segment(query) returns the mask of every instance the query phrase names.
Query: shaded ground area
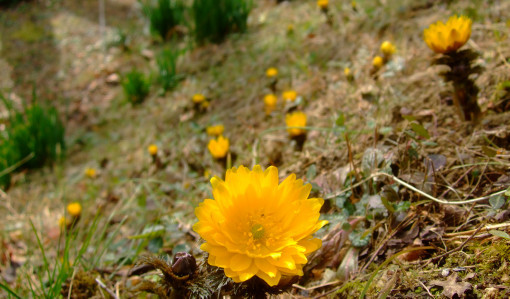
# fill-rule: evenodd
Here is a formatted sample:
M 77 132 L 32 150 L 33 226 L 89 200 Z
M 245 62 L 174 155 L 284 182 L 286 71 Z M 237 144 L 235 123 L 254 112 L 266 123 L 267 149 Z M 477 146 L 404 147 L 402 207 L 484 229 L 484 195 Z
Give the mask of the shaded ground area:
M 344 1 L 330 1 L 331 26 L 313 1 L 293 1 L 277 4 L 272 1 L 258 1 L 250 16 L 248 33 L 232 36 L 222 44 L 191 48 L 178 62 L 178 71 L 186 77 L 174 91 L 161 94 L 154 85 L 146 102 L 134 108 L 126 103 L 119 82 L 124 73 L 135 68 L 155 77 L 155 56 L 165 45 L 154 43 L 147 34 L 147 25 L 138 3 L 130 0 L 106 1 L 106 28 L 100 29 L 98 1 L 31 1 L 1 12 L 0 87 L 19 102 L 30 100 L 34 85 L 39 98 L 54 101 L 67 120 L 69 151 L 65 162 L 39 171 L 19 173 L 14 178 L 14 187 L 2 195 L 2 232 L 0 236 L 0 266 L 3 282 L 23 297 L 31 295 L 27 280 L 39 291 L 49 279 L 38 280 L 45 267 L 35 234 L 40 238 L 47 259 L 74 267 L 64 279 L 63 295 L 67 296 L 72 275 L 75 296 L 98 296 L 102 290 L 96 277 L 110 290 L 118 290 L 122 298 L 132 296 L 128 289 L 141 277 L 127 274 L 141 253 L 173 254 L 185 250 L 200 258 L 199 237 L 190 227 L 196 220 L 193 209 L 205 198 L 211 198 L 209 179 L 213 175 L 224 176 L 224 166 L 214 161 L 207 150 L 206 126 L 222 123 L 236 158 L 232 165 L 277 165 L 282 179 L 292 173 L 313 185 L 312 195 L 325 198 L 322 216 L 331 223 L 317 234 L 323 239 L 323 248 L 311 256 L 303 277 L 288 291 L 295 297 L 327 296 L 349 298 L 364 294 L 369 297 L 508 298 L 510 285 L 508 274 L 509 230 L 508 196 L 489 196 L 510 187 L 509 103 L 510 58 L 509 33 L 510 4 L 505 1 L 357 1 L 355 7 Z M 473 32 L 467 46 L 482 54 L 476 62 L 486 70 L 474 80 L 480 88 L 479 103 L 485 116 L 478 126 L 459 121 L 452 103 L 451 89 L 438 75 L 439 68 L 430 64 L 434 55 L 421 39 L 424 27 L 457 13 L 473 18 Z M 271 91 L 265 70 L 273 66 L 278 68 L 277 96 L 289 88 L 298 91 L 297 106 L 307 114 L 310 128 L 302 151 L 296 151 L 285 129 L 285 112 L 296 108 L 279 102 L 276 113 L 265 116 L 262 97 Z M 80 220 L 69 236 L 71 249 L 66 249 L 58 224 L 67 203 L 78 201 L 84 207 Z M 398 50 L 389 63 L 374 74 L 371 63 L 383 40 L 391 40 Z M 192 109 L 191 96 L 201 92 L 211 99 L 211 106 L 202 115 Z M 158 164 L 147 153 L 149 143 L 159 145 Z M 455 201 L 483 200 L 452 205 L 432 199 Z M 96 177 L 86 177 L 85 168 L 96 168 Z M 344 76 L 345 66 L 352 70 L 353 81 Z M 185 37 L 177 46 L 185 47 L 191 42 Z M 64 263 L 64 253 L 69 252 L 70 264 Z

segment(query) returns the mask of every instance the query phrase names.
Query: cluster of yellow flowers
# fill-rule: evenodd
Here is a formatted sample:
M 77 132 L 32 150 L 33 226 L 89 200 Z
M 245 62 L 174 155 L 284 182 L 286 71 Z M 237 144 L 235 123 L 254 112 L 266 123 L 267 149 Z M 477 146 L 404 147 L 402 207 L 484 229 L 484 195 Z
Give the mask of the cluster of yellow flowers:
M 383 56 L 378 55 L 373 58 L 372 63 L 374 70 L 378 70 L 379 69 L 390 60 L 391 56 L 396 52 L 396 47 L 389 41 L 384 41 L 380 46 L 380 50 Z
M 277 167 L 269 167 L 264 172 L 258 164 L 251 170 L 242 166 L 228 170 L 224 181 L 217 177 L 211 179 L 213 199 L 206 199 L 194 210 L 199 221 L 192 227 L 205 241 L 200 248 L 209 253 L 208 264 L 223 268 L 226 275 L 236 282 L 243 282 L 256 275 L 271 286 L 277 285 L 282 276 L 303 275 L 302 267 L 308 262 L 307 255 L 321 247 L 321 240 L 312 235 L 328 222 L 319 220 L 321 207 L 324 201 L 320 198 L 308 198 L 311 188 L 310 184 L 304 185 L 293 173 L 280 184 Z
M 209 107 L 210 103 L 207 99 L 203 94 L 194 94 L 192 98 L 192 102 L 194 103 L 196 107 L 201 107 L 199 108 L 205 109 Z

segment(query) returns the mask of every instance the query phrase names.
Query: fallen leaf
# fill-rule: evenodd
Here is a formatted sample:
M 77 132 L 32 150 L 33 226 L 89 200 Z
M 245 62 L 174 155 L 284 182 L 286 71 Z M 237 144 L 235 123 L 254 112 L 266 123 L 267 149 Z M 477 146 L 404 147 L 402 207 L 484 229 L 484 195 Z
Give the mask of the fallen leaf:
M 468 291 L 472 290 L 472 286 L 471 283 L 465 282 L 458 282 L 457 279 L 458 274 L 454 272 L 449 278 L 444 281 L 436 280 L 430 281 L 430 286 L 438 286 L 443 287 L 443 295 L 449 298 L 454 298 L 454 296 L 461 298 L 465 297 L 464 294 Z

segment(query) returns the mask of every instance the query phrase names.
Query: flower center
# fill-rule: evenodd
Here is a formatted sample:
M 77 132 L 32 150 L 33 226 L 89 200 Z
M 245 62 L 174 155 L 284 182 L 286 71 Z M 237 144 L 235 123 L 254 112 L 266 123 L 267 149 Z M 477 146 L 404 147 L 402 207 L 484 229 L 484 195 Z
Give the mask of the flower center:
M 265 231 L 264 227 L 260 224 L 256 223 L 251 228 L 251 232 L 254 240 L 258 240 L 264 237 Z

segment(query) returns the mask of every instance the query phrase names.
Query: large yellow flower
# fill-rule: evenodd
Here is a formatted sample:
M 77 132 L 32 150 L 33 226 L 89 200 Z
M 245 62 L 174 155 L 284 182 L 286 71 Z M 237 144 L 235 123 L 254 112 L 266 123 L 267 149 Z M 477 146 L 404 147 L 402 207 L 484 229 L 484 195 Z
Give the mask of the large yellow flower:
M 192 227 L 205 241 L 200 248 L 209 253 L 208 263 L 214 266 L 224 268 L 225 275 L 237 282 L 243 282 L 256 275 L 272 286 L 278 284 L 282 275 L 303 275 L 302 267 L 308 262 L 307 255 L 321 247 L 321 240 L 311 236 L 328 222 L 319 220 L 321 207 L 324 201 L 320 198 L 308 198 L 311 188 L 311 184 L 303 185 L 303 180 L 297 180 L 293 173 L 279 185 L 278 169 L 272 166 L 263 171 L 258 164 L 252 171 L 245 167 L 233 168 L 227 171 L 225 181 L 213 176 L 211 180 L 214 199 L 206 199 L 194 210 L 199 221 Z
M 294 136 L 298 136 L 304 134 L 306 131 L 303 129 L 294 127 L 304 127 L 306 126 L 307 118 L 306 114 L 300 111 L 295 111 L 295 112 L 287 114 L 285 119 L 289 135 Z
M 424 30 L 424 40 L 431 49 L 437 53 L 446 53 L 456 51 L 466 43 L 470 37 L 471 31 L 472 20 L 465 16 L 451 16 L 445 25 L 443 22 L 439 21 L 434 24 L 431 24 L 428 28 Z
M 227 155 L 229 148 L 229 139 L 224 137 L 221 135 L 216 139 L 211 139 L 208 144 L 208 148 L 211 154 L 215 159 L 219 159 L 223 158 Z

